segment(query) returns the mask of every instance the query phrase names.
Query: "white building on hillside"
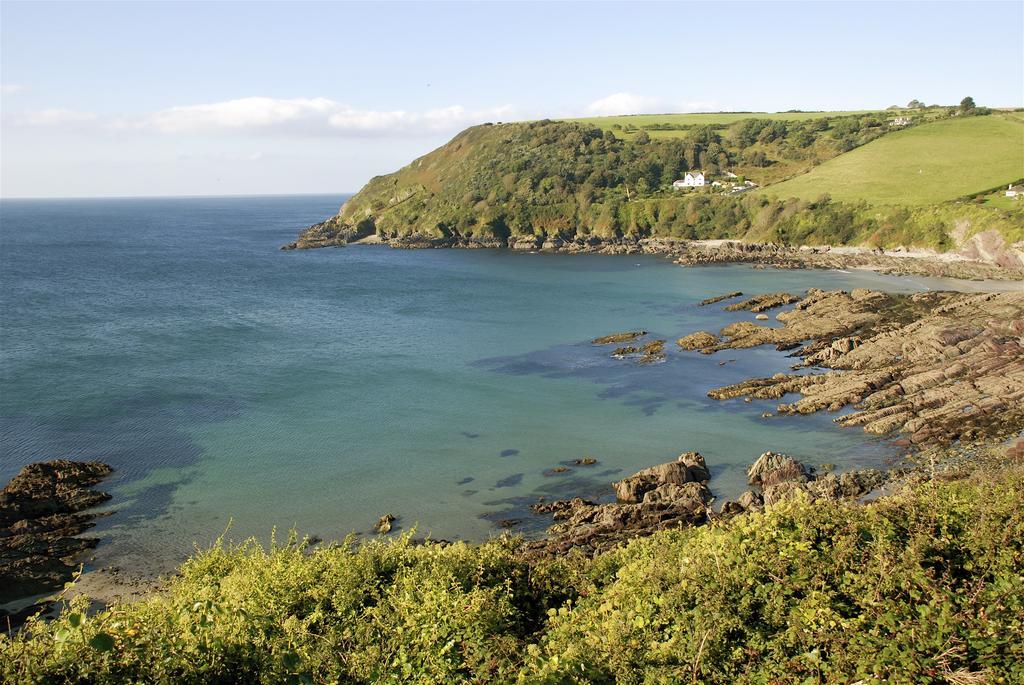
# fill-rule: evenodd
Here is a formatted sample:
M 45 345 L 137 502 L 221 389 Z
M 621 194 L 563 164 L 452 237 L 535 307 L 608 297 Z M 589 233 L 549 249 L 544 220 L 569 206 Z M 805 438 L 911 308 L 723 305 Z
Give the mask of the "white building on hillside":
M 699 171 L 687 172 L 682 180 L 676 180 L 673 184 L 673 188 L 675 189 L 695 187 L 701 187 L 705 186 L 705 177 L 703 173 Z
M 900 116 L 889 122 L 889 127 L 903 127 L 909 125 L 911 122 L 910 118 L 902 116 Z
M 1010 184 L 1005 192 L 1005 197 L 1013 197 L 1024 196 L 1024 185 L 1016 185 Z

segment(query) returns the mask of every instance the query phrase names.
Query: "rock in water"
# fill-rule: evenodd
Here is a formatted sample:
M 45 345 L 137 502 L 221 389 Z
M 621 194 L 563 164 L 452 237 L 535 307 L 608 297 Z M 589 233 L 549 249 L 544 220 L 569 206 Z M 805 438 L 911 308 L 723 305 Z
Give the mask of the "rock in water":
M 376 531 L 381 534 L 388 534 L 392 529 L 392 524 L 398 519 L 392 514 L 388 513 L 380 517 L 379 521 L 375 528 Z
M 638 503 L 643 501 L 645 494 L 667 484 L 680 485 L 693 482 L 706 483 L 710 477 L 703 457 L 698 452 L 688 452 L 679 456 L 677 460 L 645 469 L 613 484 L 618 503 Z
M 640 331 L 620 332 L 596 338 L 591 343 L 601 345 L 606 344 L 628 342 L 647 335 L 647 331 Z
M 755 486 L 759 486 L 763 488 L 783 482 L 806 482 L 809 478 L 809 472 L 803 464 L 786 455 L 768 451 L 762 454 L 748 470 L 748 484 Z
M 701 331 L 682 337 L 677 340 L 677 345 L 683 349 L 690 350 L 703 350 L 712 348 L 719 344 L 719 338 L 713 334 L 705 331 Z
M 757 313 L 763 312 L 769 309 L 800 301 L 800 298 L 794 295 L 782 292 L 756 296 L 746 300 L 730 305 L 725 308 L 726 311 L 735 311 L 748 310 Z
M 740 291 L 736 291 L 734 292 L 717 296 L 710 297 L 700 301 L 697 306 L 704 306 L 733 298 L 742 296 L 744 294 Z
M 77 537 L 91 526 L 96 516 L 79 512 L 111 499 L 108 494 L 89 489 L 113 471 L 110 466 L 99 462 L 78 462 L 64 459 L 31 464 L 23 468 L 0 493 L 0 603 L 58 590 L 72 578 L 77 567 L 72 560 L 82 552 L 96 546 L 98 539 Z

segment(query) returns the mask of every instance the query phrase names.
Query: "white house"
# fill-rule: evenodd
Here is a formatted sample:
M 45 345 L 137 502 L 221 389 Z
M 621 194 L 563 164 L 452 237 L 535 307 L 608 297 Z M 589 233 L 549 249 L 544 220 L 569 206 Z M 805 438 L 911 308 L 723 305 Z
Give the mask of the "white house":
M 1005 192 L 1005 197 L 1013 197 L 1024 196 L 1024 185 L 1016 185 L 1010 184 Z
M 705 184 L 705 177 L 703 172 L 698 171 L 694 172 L 687 172 L 682 180 L 676 180 L 673 184 L 673 188 L 676 189 L 694 187 L 703 187 Z
M 911 122 L 910 118 L 902 116 L 900 116 L 889 122 L 889 127 L 901 127 L 909 125 Z

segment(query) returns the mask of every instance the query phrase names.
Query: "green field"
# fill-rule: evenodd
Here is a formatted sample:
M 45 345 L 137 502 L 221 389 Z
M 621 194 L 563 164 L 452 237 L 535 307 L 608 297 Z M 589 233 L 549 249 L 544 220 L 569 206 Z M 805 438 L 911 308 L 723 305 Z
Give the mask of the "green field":
M 759 112 L 735 112 L 629 115 L 569 119 L 565 120 L 591 124 L 607 130 L 616 125 L 622 126 L 631 125 L 639 129 L 646 125 L 659 124 L 690 125 L 725 125 L 751 118 L 792 121 L 802 121 L 827 117 L 836 117 L 875 113 L 872 109 L 860 111 L 796 112 L 763 113 Z
M 1019 116 L 998 114 L 989 116 L 958 118 L 930 123 L 893 133 L 824 163 L 805 174 L 768 187 L 761 192 L 780 198 L 795 197 L 812 200 L 826 193 L 836 200 L 849 201 L 863 200 L 873 204 L 921 205 L 944 202 L 993 188 L 1024 176 L 1024 123 Z
M 664 124 L 690 127 L 711 125 L 716 126 L 726 126 L 735 122 L 753 118 L 788 121 L 802 121 L 822 118 L 869 114 L 876 113 L 871 110 L 855 111 L 789 112 L 770 113 L 758 112 L 736 112 L 628 115 L 566 119 L 565 121 L 585 123 L 596 126 L 604 130 L 611 130 L 618 136 L 628 139 L 645 126 Z M 688 129 L 681 130 L 647 130 L 651 138 L 673 138 L 688 136 Z M 628 126 L 634 127 L 638 131 L 626 132 L 621 129 Z

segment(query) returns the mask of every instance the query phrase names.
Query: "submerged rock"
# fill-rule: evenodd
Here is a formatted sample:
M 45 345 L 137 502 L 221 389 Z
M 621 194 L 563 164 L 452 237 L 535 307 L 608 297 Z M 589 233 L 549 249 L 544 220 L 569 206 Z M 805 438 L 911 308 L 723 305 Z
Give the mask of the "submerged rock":
M 717 296 L 710 297 L 700 301 L 697 306 L 705 306 L 733 298 L 742 296 L 744 294 L 740 291 L 736 291 L 734 292 Z
M 667 357 L 664 351 L 665 340 L 655 340 L 644 345 L 641 349 L 642 356 L 639 360 L 639 363 L 646 364 L 662 361 Z
M 600 345 L 615 343 L 628 342 L 647 335 L 647 331 L 641 331 L 620 332 L 600 337 L 593 339 L 592 343 Z

